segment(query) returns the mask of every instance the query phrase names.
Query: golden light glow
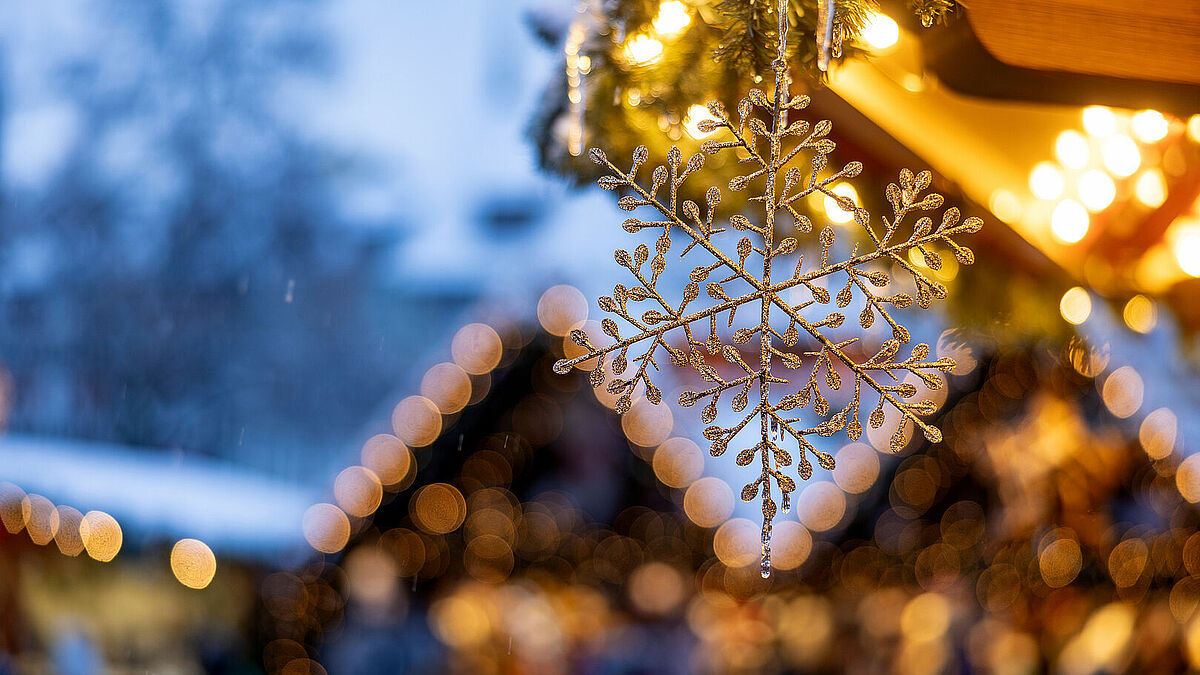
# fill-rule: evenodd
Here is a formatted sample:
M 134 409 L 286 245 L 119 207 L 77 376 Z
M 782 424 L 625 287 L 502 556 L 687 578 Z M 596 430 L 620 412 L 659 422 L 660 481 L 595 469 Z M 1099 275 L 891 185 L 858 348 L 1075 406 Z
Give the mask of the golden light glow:
M 178 581 L 185 586 L 194 589 L 202 589 L 208 586 L 214 578 L 217 566 L 215 556 L 209 547 L 203 542 L 195 539 L 186 538 L 178 541 L 172 549 L 170 556 L 170 564 L 172 572 Z
M 1104 140 L 1101 146 L 1101 150 L 1104 166 L 1114 175 L 1120 177 L 1129 177 L 1139 168 L 1141 161 L 1140 152 L 1135 142 L 1126 135 L 1115 135 Z
M 317 551 L 330 554 L 336 553 L 346 547 L 350 534 L 350 525 L 349 520 L 345 513 L 336 506 L 326 503 L 318 503 L 309 507 L 303 516 L 302 523 L 302 528 L 306 541 Z
M 853 211 L 843 209 L 836 198 L 826 195 L 823 201 L 825 211 L 829 220 L 835 223 L 842 224 L 852 221 L 854 217 Z M 834 194 L 848 199 L 856 205 L 858 205 L 858 196 L 854 187 L 848 183 L 839 183 L 830 191 Z
M 79 527 L 80 537 L 89 556 L 94 559 L 101 562 L 109 562 L 119 553 L 123 542 L 123 533 L 116 519 L 104 512 L 98 511 L 90 511 L 84 515 Z
M 1154 110 L 1143 110 L 1134 114 L 1131 120 L 1131 126 L 1134 136 L 1139 140 L 1145 143 L 1152 143 L 1157 142 L 1165 138 L 1169 130 L 1169 123 L 1162 114 Z
M 697 140 L 705 138 L 716 132 L 715 128 L 705 133 L 699 129 L 700 122 L 707 119 L 711 120 L 714 119 L 705 105 L 695 104 L 689 107 L 686 115 L 683 121 L 683 126 L 688 135 Z
M 1086 138 L 1078 132 L 1073 130 L 1065 130 L 1057 136 L 1055 146 L 1055 154 L 1061 164 L 1071 169 L 1081 169 L 1088 163 L 1090 155 L 1089 147 Z
M 361 461 L 364 466 L 372 471 L 384 485 L 390 486 L 401 483 L 408 475 L 415 462 L 411 453 L 405 444 L 396 436 L 389 434 L 378 434 L 367 441 L 364 445 L 361 452 Z
M 1130 366 L 1124 366 L 1114 371 L 1104 382 L 1101 393 L 1104 404 L 1115 417 L 1126 418 L 1134 414 L 1142 405 L 1144 393 L 1144 383 L 1139 373 Z
M 1116 132 L 1116 117 L 1110 108 L 1102 106 L 1088 106 L 1083 109 L 1082 116 L 1083 125 L 1088 134 L 1094 137 L 1106 137 Z
M 647 35 L 639 34 L 631 38 L 626 44 L 624 50 L 627 61 L 633 65 L 642 66 L 650 65 L 661 59 L 664 48 L 662 42 Z
M 1108 559 L 1108 570 L 1117 588 L 1128 588 L 1136 584 L 1146 569 L 1146 564 L 1149 558 L 1149 550 L 1145 543 L 1139 538 L 1130 538 L 1122 541 L 1113 548 Z
M 466 406 L 471 397 L 471 383 L 467 372 L 455 363 L 440 363 L 430 368 L 423 377 L 420 387 L 420 394 L 433 402 L 442 414 L 452 414 L 460 411 Z
M 897 43 L 900 37 L 898 23 L 883 13 L 873 12 L 861 34 L 862 39 L 874 50 L 881 51 L 891 47 Z
M 1077 186 L 1077 190 L 1080 200 L 1089 211 L 1096 212 L 1102 211 L 1112 203 L 1116 194 L 1116 187 L 1112 179 L 1105 172 L 1098 170 L 1091 170 L 1084 173 L 1080 178 Z
M 424 531 L 433 534 L 447 534 L 459 528 L 466 518 L 466 502 L 461 492 L 453 486 L 446 483 L 434 483 L 420 489 L 413 497 L 410 503 L 410 513 L 415 524 Z
M 21 533 L 24 527 L 24 520 L 21 505 L 26 493 L 16 485 L 8 482 L 2 482 L 0 486 L 0 517 L 6 530 L 11 534 Z
M 714 552 L 719 560 L 728 567 L 743 567 L 757 562 L 761 553 L 761 531 L 759 526 L 745 518 L 735 518 L 727 521 L 719 527 L 714 536 L 713 543 Z
M 1157 320 L 1156 304 L 1146 296 L 1138 294 L 1132 297 L 1126 304 L 1123 311 L 1123 318 L 1128 327 L 1136 332 L 1145 334 L 1150 332 L 1155 327 Z
M 691 15 L 687 6 L 678 0 L 668 0 L 660 5 L 658 14 L 652 23 L 655 32 L 664 37 L 670 38 L 677 37 L 691 23 Z
M 464 649 L 484 644 L 491 631 L 491 621 L 485 607 L 469 598 L 457 594 L 437 600 L 429 609 L 428 622 L 435 636 L 446 645 L 460 649 Z
M 655 447 L 665 441 L 673 428 L 673 415 L 669 406 L 665 405 L 656 405 L 643 398 L 634 403 L 629 411 L 621 417 L 622 428 L 631 443 L 645 447 Z
M 989 207 L 993 214 L 1003 222 L 1011 224 L 1017 222 L 1021 217 L 1023 210 L 1021 202 L 1018 196 L 1010 190 L 1002 189 L 997 189 L 990 195 Z
M 1200 454 L 1194 454 L 1189 456 L 1180 463 L 1176 471 L 1176 485 L 1182 497 L 1191 503 L 1200 502 Z
M 1041 575 L 1046 584 L 1052 588 L 1060 588 L 1066 586 L 1072 582 L 1080 572 L 1082 565 L 1082 553 L 1079 545 L 1073 536 L 1050 534 L 1045 537 L 1038 556 L 1038 567 Z
M 901 629 L 906 638 L 918 642 L 926 642 L 938 639 L 944 635 L 950 624 L 950 602 L 943 596 L 936 593 L 925 593 L 915 597 L 905 605 L 900 618 Z
M 78 556 L 84 549 L 83 541 L 79 531 L 79 527 L 83 517 L 81 512 L 69 506 L 61 505 L 57 507 L 59 518 L 59 526 L 55 538 L 55 542 L 61 553 L 70 557 Z
M 1086 209 L 1078 202 L 1072 199 L 1063 199 L 1054 209 L 1051 216 L 1051 228 L 1055 237 L 1064 243 L 1075 243 L 1079 241 L 1087 234 L 1090 223 L 1090 219 Z
M 1200 114 L 1196 114 L 1191 116 L 1188 120 L 1186 128 L 1188 137 L 1193 141 L 1200 143 Z
M 374 472 L 362 466 L 351 466 L 339 473 L 334 484 L 334 496 L 338 506 L 348 514 L 360 517 L 366 517 L 372 514 L 380 505 L 383 491 L 381 481 Z
M 874 449 L 864 443 L 854 442 L 846 445 L 837 452 L 835 458 L 835 467 L 832 473 L 833 478 L 838 487 L 847 493 L 858 494 L 865 492 L 873 485 L 878 477 L 880 466 L 878 456 Z
M 1141 173 L 1135 183 L 1135 195 L 1139 202 L 1151 208 L 1157 208 L 1165 202 L 1167 191 L 1165 177 L 1161 169 L 1154 167 Z
M 21 502 L 22 515 L 25 527 L 31 540 L 36 544 L 40 546 L 50 543 L 54 538 L 60 524 L 58 511 L 55 505 L 47 498 L 41 495 L 29 494 Z
M 1139 439 L 1144 450 L 1151 459 L 1159 460 L 1167 457 L 1173 452 L 1177 435 L 1177 428 L 1178 424 L 1176 416 L 1170 409 L 1165 407 L 1155 410 L 1146 416 L 1139 428 Z
M 846 511 L 846 501 L 844 493 L 833 483 L 821 481 L 811 483 L 802 489 L 796 498 L 796 518 L 807 528 L 815 532 L 822 532 L 831 529 L 840 523 Z
M 633 571 L 629 578 L 628 591 L 630 602 L 641 612 L 653 615 L 666 615 L 677 609 L 685 599 L 687 590 L 684 577 L 677 569 L 660 562 L 650 562 L 640 566 Z
M 729 485 L 719 478 L 709 476 L 699 479 L 690 485 L 684 495 L 684 510 L 689 519 L 698 526 L 709 528 L 716 527 L 725 521 L 732 514 L 734 507 L 734 494 Z
M 1058 199 L 1062 194 L 1064 187 L 1064 179 L 1062 173 L 1053 162 L 1040 162 L 1030 171 L 1029 182 L 1030 191 L 1039 199 L 1050 200 Z
M 652 461 L 652 465 L 656 475 L 661 482 L 670 487 L 683 488 L 688 486 L 702 475 L 704 462 L 703 453 L 696 443 L 685 437 L 675 437 L 667 440 L 655 450 Z
M 441 433 L 442 421 L 440 411 L 433 402 L 422 396 L 410 396 L 399 402 L 393 411 L 392 422 L 394 434 L 410 447 L 422 447 L 432 444 Z
M 453 360 L 469 374 L 478 375 L 488 373 L 497 366 L 502 356 L 503 348 L 502 342 L 496 331 L 486 324 L 474 323 L 462 327 L 452 339 L 451 350 Z
M 782 570 L 789 570 L 800 566 L 806 561 L 811 553 L 813 543 L 811 534 L 805 527 L 795 521 L 783 520 L 774 524 L 772 534 L 772 554 L 771 561 L 774 568 Z
M 1186 224 L 1173 226 L 1174 234 L 1174 240 L 1173 251 L 1177 262 L 1182 270 L 1187 274 L 1193 277 L 1200 277 L 1200 224 L 1189 220 Z
M 579 290 L 569 285 L 557 285 L 546 290 L 538 301 L 537 314 L 540 324 L 548 333 L 558 336 L 566 336 L 574 329 L 580 327 L 588 317 L 588 301 Z
M 1090 295 L 1084 288 L 1076 286 L 1070 289 L 1063 295 L 1060 301 L 1060 313 L 1066 321 L 1074 325 L 1079 325 L 1085 322 L 1091 314 L 1092 304 Z

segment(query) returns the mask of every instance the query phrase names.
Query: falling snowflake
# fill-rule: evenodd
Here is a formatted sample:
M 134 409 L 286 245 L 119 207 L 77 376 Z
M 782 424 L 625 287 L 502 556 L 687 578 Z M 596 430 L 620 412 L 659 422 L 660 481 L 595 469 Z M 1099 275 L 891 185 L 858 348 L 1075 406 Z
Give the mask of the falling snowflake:
M 797 460 L 780 444 L 789 436 L 798 447 L 798 477 L 808 479 L 812 473 L 811 455 L 826 471 L 834 469 L 834 457 L 817 449 L 808 438 L 844 432 L 853 441 L 861 437 L 860 411 L 875 402 L 866 420 L 873 429 L 883 426 L 887 406 L 902 416 L 890 443 L 893 453 L 903 446 L 908 424 L 920 429 L 931 443 L 941 441 L 940 431 L 920 418 L 935 411 L 932 402 L 913 400 L 918 388 L 898 377 L 910 372 L 932 390 L 942 386 L 938 373 L 954 369 L 953 358 L 930 359 L 928 344 L 912 346 L 906 359 L 898 355 L 911 336 L 888 312 L 915 304 L 926 309 L 947 290 L 906 258 L 910 251 L 920 251 L 927 269 L 938 270 L 942 262 L 932 246 L 947 247 L 962 265 L 973 263 L 973 253 L 952 238 L 980 230 L 980 218 L 961 219 L 957 208 L 946 208 L 937 226 L 928 215 L 906 224 L 913 214 L 942 208 L 943 196 L 928 192 L 931 173 L 903 170 L 885 192 L 893 214 L 876 227 L 867 211 L 832 190 L 834 183 L 860 175 L 862 164 L 853 161 L 837 171 L 828 171 L 831 122 L 788 121 L 788 114 L 807 107 L 808 96 L 789 96 L 784 48 L 786 29 L 780 30 L 774 97 L 754 88 L 739 104 L 736 124 L 719 102 L 708 103 L 712 118 L 700 122 L 700 132 L 725 131 L 725 140 L 709 140 L 685 164 L 677 147 L 640 183 L 637 174 L 649 157 L 644 146 L 634 150 L 630 171 L 622 171 L 598 149 L 590 150 L 590 159 L 610 171 L 597 182 L 605 189 L 626 191 L 617 204 L 627 212 L 646 206 L 656 212 L 655 220 L 626 219 L 623 226 L 629 233 L 658 230 L 653 257 L 647 244 L 615 252 L 616 261 L 634 276 L 635 286 L 616 285 L 612 295 L 599 298 L 599 306 L 635 329 L 623 336 L 617 321 L 607 316 L 600 325 L 614 343 L 596 348 L 583 330 L 572 331 L 571 339 L 587 353 L 555 363 L 555 372 L 565 375 L 574 365 L 595 358 L 589 381 L 615 395 L 618 415 L 629 411 L 636 386 L 643 385 L 645 398 L 658 405 L 663 395 L 649 375 L 660 368 L 660 348 L 677 367 L 694 369 L 711 387 L 679 395 L 680 406 L 704 403 L 701 416 L 712 455 L 719 456 L 757 418 L 759 442 L 739 450 L 736 462 L 744 467 L 758 460 L 761 473 L 741 491 L 743 501 L 762 500 L 762 576 L 770 575 L 770 530 L 779 508 L 771 494 L 777 487 L 785 512 L 797 482 L 784 471 Z M 812 223 L 795 205 L 815 192 L 834 200 L 864 230 L 870 251 L 860 253 L 856 243 L 846 260 L 830 260 L 836 232 L 828 225 L 819 232 L 819 258 L 807 264 L 795 237 L 777 238 L 777 216 L 790 216 L 798 233 L 812 233 Z M 705 207 L 677 199 L 683 182 L 702 171 L 705 155 L 733 151 L 751 170 L 729 182 L 730 191 L 752 190 L 764 209 L 759 220 L 737 213 L 720 222 L 716 214 L 722 191 L 709 187 Z M 828 335 L 843 324 L 845 316 L 833 311 L 818 319 L 812 316 L 822 304 L 846 308 L 858 294 L 864 301 L 858 323 L 867 330 L 879 317 L 890 326 L 892 335 L 872 357 L 854 358 L 856 337 L 837 341 Z M 694 268 L 679 298 L 660 286 L 675 232 L 690 240 L 679 256 L 703 255 L 706 263 Z M 890 284 L 887 266 L 912 278 L 916 294 L 880 295 Z M 729 427 L 714 425 L 722 395 L 733 391 L 730 408 L 745 416 Z M 846 388 L 842 373 L 852 378 L 853 396 L 837 410 L 830 406 L 829 392 Z M 725 225 L 743 233 L 732 256 L 717 245 Z M 737 347 L 759 338 L 757 366 L 750 366 Z M 723 376 L 704 355 L 721 355 L 737 372 L 737 377 Z M 730 328 L 749 313 L 727 344 L 717 330 L 719 318 Z M 777 281 L 778 263 L 794 259 L 794 271 Z M 843 274 L 846 282 L 833 297 L 824 287 Z M 807 419 L 798 412 L 811 407 L 812 415 Z M 622 377 L 633 365 L 633 377 Z

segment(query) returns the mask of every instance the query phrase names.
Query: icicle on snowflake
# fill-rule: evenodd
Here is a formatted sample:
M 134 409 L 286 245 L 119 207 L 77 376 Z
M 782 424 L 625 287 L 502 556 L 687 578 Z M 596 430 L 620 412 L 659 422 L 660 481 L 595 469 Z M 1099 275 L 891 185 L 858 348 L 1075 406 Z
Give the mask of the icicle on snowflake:
M 761 439 L 737 452 L 738 465 L 759 464 L 759 475 L 742 488 L 741 499 L 762 501 L 762 575 L 769 576 L 772 522 L 779 510 L 772 493 L 777 488 L 785 512 L 797 482 L 784 471 L 796 462 L 799 479 L 812 477 L 811 456 L 824 470 L 834 469 L 834 457 L 817 449 L 807 437 L 844 433 L 854 441 L 862 436 L 861 412 L 873 404 L 866 421 L 873 429 L 883 426 L 886 406 L 896 409 L 902 418 L 891 440 L 891 451 L 901 450 L 908 424 L 920 429 L 930 442 L 940 442 L 940 431 L 920 418 L 936 410 L 930 401 L 914 401 L 916 386 L 897 377 L 911 372 L 933 390 L 942 385 L 937 373 L 955 368 L 951 358 L 930 359 L 928 344 L 916 344 L 905 358 L 898 356 L 910 333 L 889 314 L 889 307 L 930 307 L 933 300 L 946 297 L 946 288 L 909 262 L 905 254 L 916 248 L 932 270 L 941 266 L 933 245 L 950 249 L 961 264 L 972 264 L 973 253 L 953 238 L 979 231 L 983 221 L 974 217 L 961 220 L 957 208 L 946 208 L 938 223 L 924 215 L 908 226 L 908 216 L 942 208 L 944 199 L 937 193 L 924 194 L 931 181 L 931 173 L 903 170 L 885 192 L 893 214 L 876 227 L 865 209 L 831 191 L 834 183 L 859 176 L 863 165 L 856 161 L 830 172 L 828 156 L 834 149 L 830 122 L 788 121 L 788 114 L 807 107 L 808 96 L 789 96 L 785 58 L 786 19 L 780 28 L 773 97 L 755 88 L 739 103 L 736 123 L 719 102 L 708 104 L 713 118 L 700 123 L 701 132 L 725 131 L 726 140 L 709 140 L 685 164 L 677 147 L 640 183 L 637 174 L 649 157 L 645 147 L 636 148 L 629 171 L 622 171 L 597 148 L 590 151 L 591 159 L 611 172 L 597 181 L 605 189 L 626 191 L 617 204 L 627 212 L 646 206 L 656 213 L 655 220 L 627 219 L 623 226 L 627 232 L 658 231 L 653 257 L 646 243 L 615 252 L 616 261 L 633 275 L 635 286 L 616 285 L 612 295 L 599 298 L 599 307 L 635 329 L 624 336 L 616 319 L 606 316 L 601 325 L 614 344 L 597 349 L 581 329 L 570 336 L 587 353 L 555 363 L 554 370 L 563 375 L 581 361 L 596 359 L 589 382 L 602 387 L 610 370 L 608 391 L 617 396 L 616 413 L 627 413 L 639 382 L 651 404 L 660 404 L 662 396 L 649 374 L 659 368 L 659 349 L 678 367 L 694 369 L 711 387 L 679 396 L 682 407 L 704 402 L 701 416 L 712 455 L 719 456 L 757 418 Z M 807 266 L 799 253 L 793 271 L 780 281 L 773 278 L 774 264 L 799 249 L 795 237 L 777 238 L 777 216 L 790 216 L 798 233 L 812 233 L 812 223 L 795 205 L 815 191 L 835 200 L 865 232 L 871 251 L 859 253 L 857 243 L 848 258 L 834 262 L 830 256 L 836 235 L 829 225 L 819 231 L 819 260 Z M 710 186 L 703 206 L 677 197 L 684 182 L 701 171 L 706 153 L 739 152 L 751 170 L 729 182 L 732 191 L 755 189 L 749 200 L 764 206 L 759 220 L 735 212 L 724 222 L 745 235 L 736 243 L 736 260 L 715 244 L 714 237 L 726 231 L 716 214 L 722 191 Z M 858 293 L 865 301 L 858 323 L 867 330 L 879 317 L 891 327 L 892 335 L 873 356 L 859 362 L 846 349 L 859 338 L 835 341 L 826 333 L 843 325 L 844 316 L 835 310 L 816 320 L 813 310 L 832 302 L 845 309 Z M 659 285 L 676 232 L 689 240 L 679 257 L 702 254 L 706 261 L 693 269 L 678 301 Z M 911 277 L 917 294 L 878 295 L 875 290 L 890 285 L 886 265 Z M 733 332 L 730 345 L 717 333 L 719 317 L 732 329 L 739 308 L 757 302 L 752 321 Z M 846 386 L 838 367 L 852 374 L 853 395 L 845 406 L 833 411 L 826 394 Z M 745 415 L 730 427 L 714 425 L 721 396 L 732 390 L 731 411 Z M 723 377 L 704 357 L 719 354 L 740 372 L 739 377 Z M 758 366 L 749 365 L 737 347 L 758 338 Z M 846 275 L 845 285 L 833 296 L 819 283 L 840 272 Z M 800 288 L 808 299 L 793 305 L 783 292 Z M 780 439 L 794 439 L 798 460 Z M 803 339 L 811 349 L 791 352 Z M 773 400 L 772 385 L 786 390 Z M 761 269 L 746 264 L 761 257 Z M 812 407 L 809 419 L 796 412 Z M 621 377 L 633 366 L 633 376 Z

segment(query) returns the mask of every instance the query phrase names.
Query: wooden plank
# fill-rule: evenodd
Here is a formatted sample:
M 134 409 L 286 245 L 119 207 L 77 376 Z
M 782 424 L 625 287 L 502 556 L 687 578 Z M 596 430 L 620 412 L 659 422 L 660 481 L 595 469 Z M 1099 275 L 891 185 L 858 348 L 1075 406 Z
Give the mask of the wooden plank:
M 1039 0 L 1035 2 L 1006 2 L 999 0 L 971 0 L 965 13 L 981 44 L 999 61 L 1012 66 L 1039 70 L 1200 85 L 1200 3 L 1193 0 L 1157 0 L 1153 2 L 1118 0 Z

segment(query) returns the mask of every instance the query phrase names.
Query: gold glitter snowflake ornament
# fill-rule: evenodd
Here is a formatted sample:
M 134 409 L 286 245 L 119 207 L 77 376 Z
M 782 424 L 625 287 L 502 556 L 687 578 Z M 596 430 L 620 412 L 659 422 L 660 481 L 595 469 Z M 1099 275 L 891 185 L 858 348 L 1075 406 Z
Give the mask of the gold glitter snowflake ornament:
M 580 362 L 597 359 L 589 380 L 595 388 L 603 385 L 610 367 L 609 392 L 618 396 L 616 412 L 627 413 L 639 382 L 650 402 L 659 405 L 662 395 L 649 373 L 659 369 L 660 348 L 676 367 L 695 369 L 710 387 L 681 394 L 679 405 L 704 404 L 701 414 L 712 455 L 721 456 L 754 419 L 758 419 L 758 442 L 737 452 L 739 466 L 759 461 L 760 474 L 741 491 L 743 501 L 762 500 L 762 576 L 769 576 L 771 524 L 779 509 L 771 494 L 776 486 L 786 511 L 797 483 L 785 471 L 795 461 L 782 439 L 793 438 L 799 454 L 797 475 L 803 480 L 812 476 L 811 454 L 826 471 L 834 469 L 834 457 L 817 449 L 807 438 L 844 432 L 853 441 L 861 437 L 863 404 L 873 405 L 866 422 L 874 429 L 883 425 L 885 406 L 893 407 L 902 415 L 890 447 L 900 451 L 908 423 L 920 428 L 930 443 L 942 440 L 940 431 L 920 418 L 936 410 L 931 401 L 912 401 L 917 386 L 898 377 L 911 372 L 933 390 L 942 385 L 936 371 L 948 372 L 956 366 L 951 358 L 930 359 L 928 344 L 916 344 L 905 359 L 898 356 L 910 333 L 890 315 L 888 306 L 906 308 L 915 302 L 911 294 L 877 295 L 891 283 L 886 267 L 913 278 L 916 304 L 925 310 L 947 290 L 908 261 L 906 254 L 917 248 L 929 269 L 941 267 L 935 244 L 949 248 L 961 264 L 973 263 L 973 253 L 952 238 L 979 231 L 983 221 L 974 217 L 961 220 L 957 208 L 947 208 L 937 224 L 926 215 L 905 226 L 908 215 L 940 209 L 944 201 L 939 193 L 922 194 L 930 184 L 931 173 L 903 171 L 885 192 L 893 214 L 876 227 L 866 210 L 832 191 L 833 183 L 858 176 L 863 166 L 855 161 L 834 172 L 828 172 L 831 122 L 788 121 L 788 114 L 807 107 L 808 96 L 789 96 L 786 63 L 786 0 L 781 0 L 774 97 L 754 88 L 739 104 L 736 124 L 717 101 L 708 105 L 713 118 L 699 123 L 702 133 L 725 130 L 728 140 L 708 140 L 685 164 L 677 147 L 640 183 L 637 174 L 649 157 L 645 147 L 636 148 L 629 171 L 622 171 L 599 150 L 590 150 L 591 159 L 611 172 L 597 181 L 605 189 L 626 191 L 617 204 L 626 212 L 648 206 L 656 220 L 627 219 L 622 227 L 630 233 L 658 230 L 653 255 L 645 243 L 615 253 L 616 261 L 633 275 L 635 286 L 616 285 L 612 295 L 599 298 L 599 307 L 631 326 L 634 332 L 623 336 L 617 321 L 607 316 L 600 325 L 614 343 L 597 349 L 581 329 L 570 335 L 587 353 L 555 363 L 554 370 L 563 375 Z M 732 213 L 727 226 L 744 233 L 731 256 L 718 245 L 720 189 L 709 187 L 703 208 L 688 199 L 679 204 L 679 187 L 703 168 L 705 153 L 737 152 L 751 170 L 729 182 L 731 191 L 755 190 L 749 201 L 762 205 L 761 218 Z M 819 258 L 806 266 L 795 237 L 777 238 L 777 216 L 787 214 L 800 234 L 811 233 L 813 224 L 795 206 L 815 191 L 835 200 L 865 232 L 871 251 L 859 253 L 857 243 L 847 260 L 830 260 L 836 232 L 828 225 L 819 232 Z M 834 341 L 827 333 L 843 324 L 844 316 L 834 310 L 818 320 L 814 315 L 823 304 L 846 308 L 857 294 L 864 300 L 858 323 L 867 330 L 879 316 L 891 327 L 892 335 L 872 357 L 858 360 L 849 349 L 859 338 Z M 703 254 L 707 262 L 693 269 L 681 296 L 659 286 L 675 233 L 689 240 L 679 257 Z M 714 425 L 720 399 L 731 391 L 730 410 L 745 415 L 730 427 Z M 835 411 L 827 396 L 848 386 L 852 377 L 853 395 Z M 724 376 L 705 359 L 719 354 L 733 366 L 736 377 Z M 758 338 L 758 365 L 749 365 L 738 347 Z M 743 317 L 727 345 L 718 330 L 718 317 L 731 329 L 737 316 Z M 775 281 L 776 264 L 794 258 L 794 270 Z M 845 276 L 844 286 L 833 296 L 823 287 Z M 773 400 L 772 387 L 785 393 Z M 811 408 L 808 420 L 798 412 Z M 806 170 L 795 165 L 808 158 Z

